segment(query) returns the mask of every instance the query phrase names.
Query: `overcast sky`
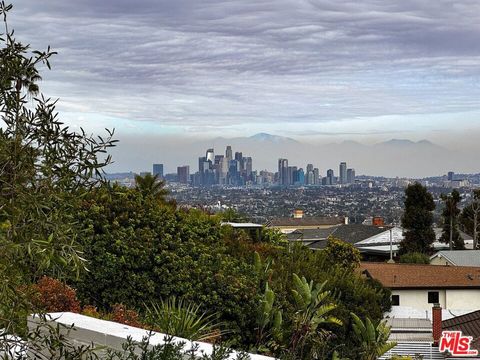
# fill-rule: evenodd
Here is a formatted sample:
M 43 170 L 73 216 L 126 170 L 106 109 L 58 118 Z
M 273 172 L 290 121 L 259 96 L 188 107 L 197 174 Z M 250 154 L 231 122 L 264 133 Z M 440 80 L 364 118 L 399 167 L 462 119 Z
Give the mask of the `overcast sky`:
M 69 124 L 94 131 L 106 127 L 115 127 L 120 137 L 140 137 L 144 134 L 174 137 L 248 136 L 261 131 L 308 141 L 337 141 L 349 139 L 370 143 L 392 138 L 427 139 L 452 148 L 467 143 L 470 150 L 480 150 L 476 140 L 480 132 L 480 0 L 372 0 L 354 1 L 328 0 L 76 0 L 15 0 L 10 22 L 19 39 L 41 49 L 50 44 L 59 54 L 52 60 L 53 70 L 45 73 L 42 88 L 47 95 L 61 98 L 58 109 Z

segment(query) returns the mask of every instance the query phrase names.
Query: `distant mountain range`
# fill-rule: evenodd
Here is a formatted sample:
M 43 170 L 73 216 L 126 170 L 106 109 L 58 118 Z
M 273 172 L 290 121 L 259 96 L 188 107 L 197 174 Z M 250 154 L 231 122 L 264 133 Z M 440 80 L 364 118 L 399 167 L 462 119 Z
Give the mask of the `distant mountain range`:
M 142 144 L 142 152 L 138 154 L 138 144 L 126 144 L 136 151 L 122 153 L 115 159 L 122 159 L 125 163 L 142 164 L 144 170 L 150 169 L 152 163 L 164 163 L 168 172 L 175 172 L 178 165 L 190 165 L 192 174 L 198 170 L 198 158 L 205 155 L 207 149 L 214 148 L 215 154 L 225 154 L 226 145 L 232 146 L 233 152 L 242 152 L 243 156 L 251 156 L 253 160 L 253 169 L 276 171 L 279 158 L 287 158 L 290 165 L 305 168 L 308 162 L 319 168 L 321 174 L 325 175 L 327 169 L 333 169 L 338 174 L 338 166 L 341 161 L 346 161 L 348 167 L 356 168 L 356 174 L 363 174 L 394 177 L 421 177 L 441 175 L 451 170 L 458 172 L 478 172 L 479 166 L 475 154 L 465 154 L 450 150 L 426 140 L 414 141 L 406 139 L 394 139 L 370 145 L 349 140 L 338 143 L 308 143 L 286 137 L 264 133 L 260 133 L 246 137 L 226 138 L 220 137 L 192 142 L 191 139 L 159 139 L 145 140 Z

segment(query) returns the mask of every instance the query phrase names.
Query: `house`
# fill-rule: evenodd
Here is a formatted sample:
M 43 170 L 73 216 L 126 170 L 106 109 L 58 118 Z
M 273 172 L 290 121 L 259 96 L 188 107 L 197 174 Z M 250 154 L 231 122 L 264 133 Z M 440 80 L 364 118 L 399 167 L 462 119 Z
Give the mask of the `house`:
M 354 224 L 350 224 L 346 225 L 345 224 L 323 229 L 297 229 L 287 234 L 288 241 L 300 241 L 305 245 L 315 250 L 322 249 L 326 246 L 328 237 L 332 236 L 349 243 L 353 245 L 367 238 L 385 231 L 385 228 L 370 225 Z
M 430 265 L 465 266 L 473 266 L 480 267 L 480 250 L 444 250 L 438 252 L 430 257 Z
M 382 258 L 388 258 L 391 251 L 393 257 L 397 257 L 400 244 L 404 238 L 403 234 L 405 229 L 396 226 L 391 228 L 385 227 L 383 231 L 355 244 L 355 245 L 363 254 L 376 256 Z M 437 240 L 433 244 L 434 249 L 439 250 L 448 249 L 448 245 Z
M 433 265 L 376 263 L 365 263 L 360 264 L 360 272 L 365 276 L 380 281 L 384 287 L 389 288 L 392 293 L 392 307 L 402 306 L 420 310 L 430 310 L 433 304 L 440 304 L 444 309 L 451 310 L 473 311 L 480 309 L 480 267 L 433 266 Z

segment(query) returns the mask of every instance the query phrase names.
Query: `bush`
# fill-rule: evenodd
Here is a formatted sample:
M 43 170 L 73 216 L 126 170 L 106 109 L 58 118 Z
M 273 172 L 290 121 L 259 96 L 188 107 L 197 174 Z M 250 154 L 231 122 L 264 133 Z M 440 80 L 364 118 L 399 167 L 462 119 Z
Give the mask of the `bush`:
M 37 309 L 47 312 L 71 312 L 80 313 L 80 304 L 77 298 L 75 290 L 69 286 L 56 279 L 44 276 L 33 286 L 34 292 L 34 297 L 33 302 Z
M 410 252 L 412 253 L 407 253 L 400 256 L 400 263 L 421 264 L 430 264 L 430 259 L 428 255 L 422 253 L 416 252 Z
M 115 304 L 111 313 L 107 315 L 107 317 L 116 322 L 131 326 L 141 328 L 145 326 L 141 323 L 139 319 L 139 314 L 135 310 L 127 309 L 125 305 L 121 304 Z
M 89 270 L 78 281 L 74 280 L 81 300 L 108 312 L 114 303 L 122 303 L 133 309 L 142 310 L 145 304 L 175 296 L 199 305 L 201 309 L 222 314 L 221 320 L 233 331 L 230 335 L 244 340 L 253 336 L 254 320 L 250 315 L 255 312 L 258 299 L 257 278 L 252 263 L 230 254 L 221 234 L 221 227 L 217 219 L 197 210 L 182 211 L 144 197 L 136 190 L 115 186 L 111 188 L 97 188 L 85 199 L 78 213 L 79 220 L 86 230 L 81 237 Z

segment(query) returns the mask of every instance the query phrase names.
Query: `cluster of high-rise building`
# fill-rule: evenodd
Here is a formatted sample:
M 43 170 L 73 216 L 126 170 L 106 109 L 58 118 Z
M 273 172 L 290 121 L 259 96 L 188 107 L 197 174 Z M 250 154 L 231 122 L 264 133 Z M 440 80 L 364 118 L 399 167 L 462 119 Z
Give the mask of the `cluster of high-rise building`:
M 288 159 L 282 158 L 278 160 L 278 170 L 276 173 L 265 170 L 258 172 L 253 170 L 253 164 L 252 157 L 245 157 L 242 152 L 237 152 L 233 153 L 231 146 L 227 146 L 224 154 L 216 154 L 213 148 L 207 150 L 204 156 L 198 158 L 198 171 L 190 175 L 190 167 L 187 165 L 177 167 L 177 174 L 166 174 L 165 178 L 170 181 L 174 181 L 184 184 L 190 184 L 194 186 L 208 186 L 219 185 L 234 186 L 257 185 L 297 186 L 342 185 L 346 185 L 355 183 L 355 169 L 351 168 L 347 168 L 346 162 L 341 162 L 339 166 L 339 175 L 335 176 L 334 170 L 330 169 L 326 171 L 326 176 L 322 177 L 318 168 L 311 164 L 306 165 L 305 170 L 296 166 L 290 166 Z M 164 179 L 163 168 L 163 164 L 153 164 L 153 174 Z
M 255 175 L 252 169 L 252 157 L 244 157 L 242 152 L 236 152 L 233 154 L 231 146 L 227 146 L 224 155 L 215 155 L 213 148 L 206 151 L 206 156 L 198 158 L 198 171 L 192 177 L 192 185 L 197 186 L 227 185 L 242 186 L 254 182 Z
M 302 185 L 335 185 L 339 184 L 342 185 L 353 184 L 355 181 L 355 169 L 351 168 L 347 168 L 346 162 L 341 162 L 339 168 L 339 176 L 336 177 L 333 169 L 328 169 L 325 177 L 322 178 L 318 168 L 314 168 L 313 164 L 308 164 L 305 170 L 296 166 L 289 166 L 288 159 L 278 159 L 278 172 L 276 178 L 276 183 L 281 186 Z

